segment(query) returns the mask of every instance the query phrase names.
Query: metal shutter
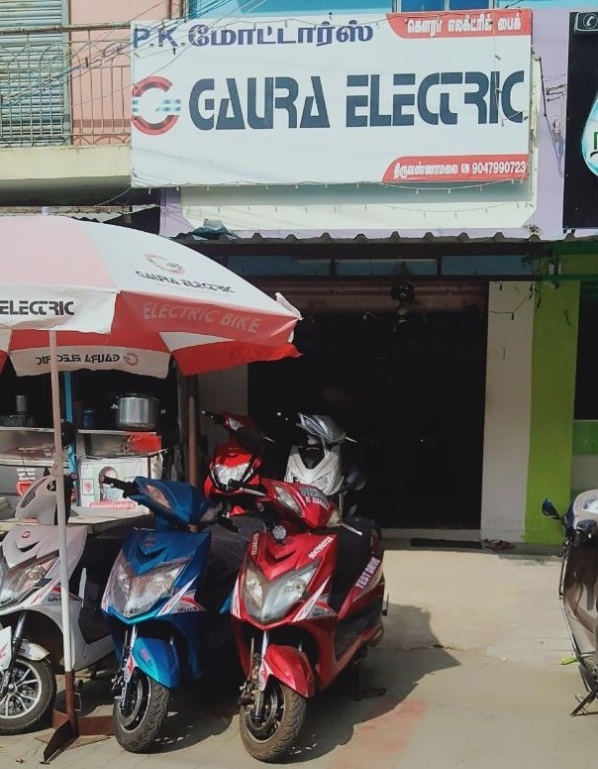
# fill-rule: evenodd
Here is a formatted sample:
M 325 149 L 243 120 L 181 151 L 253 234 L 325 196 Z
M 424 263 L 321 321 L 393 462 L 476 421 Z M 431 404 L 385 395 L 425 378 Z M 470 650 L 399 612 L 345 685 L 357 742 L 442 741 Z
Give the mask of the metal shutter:
M 34 28 L 63 25 L 66 18 L 66 0 L 0 0 L 0 29 L 32 28 L 32 33 L 0 36 L 0 146 L 25 146 L 62 144 L 69 140 L 69 109 L 67 79 L 65 73 L 67 58 L 66 54 L 67 36 L 63 33 L 36 33 Z

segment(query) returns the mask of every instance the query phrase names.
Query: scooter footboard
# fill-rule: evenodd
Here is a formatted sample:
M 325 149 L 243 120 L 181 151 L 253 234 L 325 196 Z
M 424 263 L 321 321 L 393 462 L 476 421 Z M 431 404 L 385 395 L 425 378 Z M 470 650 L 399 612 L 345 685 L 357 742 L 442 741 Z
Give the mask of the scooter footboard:
M 292 646 L 272 644 L 268 646 L 262 662 L 263 678 L 263 686 L 259 687 L 265 689 L 270 674 L 290 688 L 305 697 L 312 697 L 315 692 L 315 683 L 311 665 L 305 653 Z
M 170 689 L 176 688 L 180 681 L 180 666 L 176 648 L 166 640 L 155 638 L 145 638 L 138 636 L 132 650 L 132 655 L 135 666 L 148 676 L 160 684 Z

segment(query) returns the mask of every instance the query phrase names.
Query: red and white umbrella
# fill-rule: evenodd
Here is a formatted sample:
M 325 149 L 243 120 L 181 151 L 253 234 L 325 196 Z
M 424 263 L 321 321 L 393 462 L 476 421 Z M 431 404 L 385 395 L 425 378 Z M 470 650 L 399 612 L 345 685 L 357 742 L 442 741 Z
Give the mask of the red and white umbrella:
M 275 346 L 248 342 L 236 342 L 232 340 L 208 335 L 168 332 L 160 334 L 123 330 L 107 334 L 97 334 L 63 331 L 57 331 L 57 364 L 59 371 L 72 371 L 87 369 L 96 371 L 113 370 L 162 378 L 167 375 L 170 357 L 175 359 L 182 374 L 186 376 L 222 369 L 257 361 L 272 361 L 287 357 L 295 357 L 299 354 L 290 342 Z M 9 356 L 18 376 L 50 373 L 50 358 L 48 344 L 48 332 L 23 330 L 9 331 L 0 330 L 0 370 Z
M 159 377 L 166 376 L 171 354 L 185 376 L 260 360 L 272 360 L 298 354 L 289 342 L 299 313 L 281 298 L 272 299 L 240 277 L 206 257 L 166 239 L 138 231 L 58 217 L 4 217 L 0 222 L 3 257 L 0 262 L 0 363 L 9 354 L 18 375 L 46 374 L 50 369 L 48 337 L 44 330 L 57 330 L 57 364 L 60 371 L 113 369 Z
M 238 276 L 204 256 L 158 236 L 113 226 L 42 215 L 0 218 L 0 366 L 9 355 L 19 374 L 51 373 L 55 454 L 53 472 L 62 475 L 62 450 L 60 428 L 59 370 L 115 368 L 144 375 L 166 376 L 170 355 L 174 356 L 185 374 L 199 373 L 258 360 L 270 360 L 298 354 L 290 342 L 299 313 L 281 298 L 275 301 Z M 66 547 L 64 488 L 59 482 L 57 488 L 63 636 L 67 695 L 73 684 Z M 72 696 L 67 698 L 67 711 L 74 731 L 77 723 Z

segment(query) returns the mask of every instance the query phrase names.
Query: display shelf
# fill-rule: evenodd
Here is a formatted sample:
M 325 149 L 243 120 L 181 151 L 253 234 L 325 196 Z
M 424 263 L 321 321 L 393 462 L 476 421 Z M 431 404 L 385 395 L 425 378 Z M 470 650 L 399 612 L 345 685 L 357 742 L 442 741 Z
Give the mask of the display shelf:
M 0 426 L 0 431 L 9 432 L 39 433 L 49 433 L 53 434 L 54 430 L 50 427 L 46 428 L 40 427 L 9 426 L 8 426 Z
M 77 432 L 84 435 L 135 435 L 139 434 L 144 435 L 157 435 L 156 431 L 113 430 L 91 429 L 78 429 Z

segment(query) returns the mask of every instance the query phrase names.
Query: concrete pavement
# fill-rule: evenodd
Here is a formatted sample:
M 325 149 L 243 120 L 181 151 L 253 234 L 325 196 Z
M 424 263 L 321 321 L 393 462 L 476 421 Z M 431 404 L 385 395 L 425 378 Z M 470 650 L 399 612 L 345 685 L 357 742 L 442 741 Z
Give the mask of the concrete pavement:
M 571 651 L 556 595 L 560 562 L 554 557 L 495 554 L 488 551 L 452 551 L 403 549 L 387 551 L 386 572 L 391 597 L 385 638 L 364 665 L 364 683 L 388 688 L 384 696 L 355 702 L 346 683 L 341 682 L 309 704 L 309 717 L 304 739 L 289 762 L 293 767 L 304 763 L 311 769 L 364 769 L 375 761 L 377 769 L 412 769 L 424 767 L 492 769 L 504 767 L 556 769 L 572 762 L 579 769 L 594 763 L 598 740 L 598 718 L 568 716 L 582 685 L 575 667 L 558 664 Z M 239 738 L 234 696 L 218 697 L 215 692 L 189 692 L 177 699 L 160 752 L 145 757 L 124 753 L 113 738 L 67 751 L 53 762 L 61 769 L 83 766 L 95 769 L 117 760 L 121 769 L 179 767 L 207 767 L 211 769 L 253 769 L 261 765 L 245 754 Z M 16 762 L 38 763 L 44 745 L 33 735 L 0 738 L 0 759 L 3 767 Z M 94 683 L 97 694 L 106 697 L 106 682 Z

